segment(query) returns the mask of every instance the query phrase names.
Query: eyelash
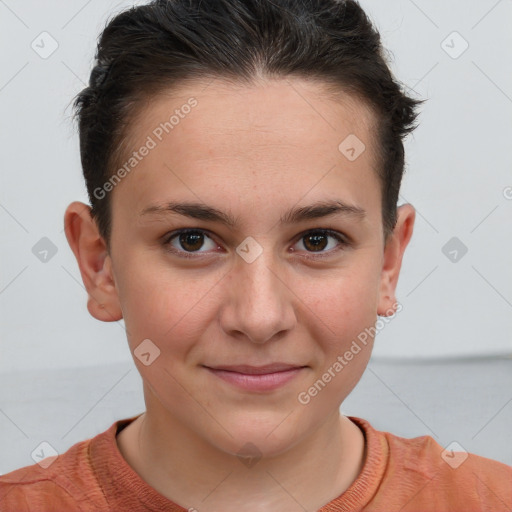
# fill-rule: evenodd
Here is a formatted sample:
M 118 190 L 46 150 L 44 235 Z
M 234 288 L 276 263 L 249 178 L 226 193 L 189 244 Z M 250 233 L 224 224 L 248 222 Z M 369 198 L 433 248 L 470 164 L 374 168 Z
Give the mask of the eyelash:
M 296 243 L 308 235 L 315 234 L 327 235 L 336 239 L 340 243 L 339 247 L 324 253 L 317 253 L 311 252 L 312 256 L 306 256 L 310 259 L 320 259 L 331 256 L 334 253 L 336 253 L 346 247 L 350 246 L 350 242 L 338 232 L 328 229 L 322 229 L 318 228 L 301 233 Z M 181 257 L 189 259 L 201 258 L 200 253 L 189 252 L 185 251 L 178 251 L 170 245 L 170 242 L 179 235 L 189 233 L 201 233 L 205 234 L 210 238 L 212 238 L 207 230 L 196 228 L 185 228 L 168 234 L 164 239 L 162 243 L 166 251 Z

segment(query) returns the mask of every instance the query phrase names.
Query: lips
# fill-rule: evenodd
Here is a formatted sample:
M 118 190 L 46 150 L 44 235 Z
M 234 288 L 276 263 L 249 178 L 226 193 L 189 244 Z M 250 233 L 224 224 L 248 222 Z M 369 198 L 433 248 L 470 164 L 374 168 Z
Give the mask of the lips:
M 224 382 L 244 392 L 261 393 L 271 392 L 283 387 L 301 374 L 306 367 L 292 364 L 282 363 L 274 363 L 262 366 L 242 365 L 227 365 L 212 367 L 202 365 L 210 374 Z
M 234 372 L 249 375 L 261 375 L 270 374 L 288 371 L 301 368 L 305 366 L 283 363 L 273 363 L 261 366 L 241 365 L 206 366 L 209 368 L 215 370 L 220 370 Z

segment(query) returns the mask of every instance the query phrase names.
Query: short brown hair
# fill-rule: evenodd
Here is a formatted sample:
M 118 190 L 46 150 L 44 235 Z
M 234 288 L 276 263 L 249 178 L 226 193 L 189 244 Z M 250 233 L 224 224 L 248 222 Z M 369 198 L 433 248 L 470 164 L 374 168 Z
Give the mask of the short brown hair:
M 211 77 L 225 78 L 249 84 L 260 74 L 275 78 L 291 76 L 318 79 L 366 101 L 377 117 L 376 133 L 379 183 L 381 183 L 383 229 L 385 241 L 395 226 L 398 196 L 404 169 L 404 153 L 403 138 L 415 128 L 416 106 L 423 102 L 408 97 L 388 67 L 378 32 L 356 0 L 155 0 L 145 5 L 135 6 L 116 15 L 108 22 L 99 38 L 96 54 L 96 64 L 91 73 L 89 83 L 75 98 L 74 107 L 78 121 L 82 167 L 91 204 L 91 214 L 97 223 L 99 231 L 109 247 L 111 224 L 111 195 L 99 199 L 94 192 L 111 178 L 120 163 L 124 140 L 137 110 L 156 93 L 189 80 Z

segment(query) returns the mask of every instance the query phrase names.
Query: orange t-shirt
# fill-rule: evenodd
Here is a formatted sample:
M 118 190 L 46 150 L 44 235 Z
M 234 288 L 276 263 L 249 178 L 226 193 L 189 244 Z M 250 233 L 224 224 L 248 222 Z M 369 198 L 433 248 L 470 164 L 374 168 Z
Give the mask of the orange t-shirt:
M 408 512 L 453 512 L 512 511 L 512 466 L 470 453 L 462 463 L 465 452 L 446 452 L 430 435 L 407 439 L 374 429 L 365 419 L 348 416 L 364 432 L 367 454 L 361 473 L 345 492 L 321 508 L 319 512 L 363 511 Z M 140 415 L 116 421 L 108 430 L 90 439 L 79 442 L 60 455 L 45 469 L 38 464 L 22 467 L 0 477 L 0 511 L 5 512 L 68 512 L 129 511 L 188 512 L 184 508 L 167 499 L 142 480 L 121 455 L 116 442 L 116 434 Z

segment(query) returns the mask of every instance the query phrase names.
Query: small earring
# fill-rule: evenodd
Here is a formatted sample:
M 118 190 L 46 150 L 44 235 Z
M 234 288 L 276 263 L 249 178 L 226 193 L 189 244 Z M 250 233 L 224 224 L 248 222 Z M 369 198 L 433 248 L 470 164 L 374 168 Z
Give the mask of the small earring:
M 390 315 L 383 313 L 385 314 L 379 314 L 378 312 L 378 316 L 385 317 L 391 316 Z M 384 297 L 387 298 L 385 299 L 389 299 L 391 297 L 388 295 Z M 386 312 L 390 310 L 388 308 L 388 310 Z M 394 308 L 395 307 L 391 308 L 394 309 Z

